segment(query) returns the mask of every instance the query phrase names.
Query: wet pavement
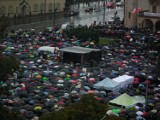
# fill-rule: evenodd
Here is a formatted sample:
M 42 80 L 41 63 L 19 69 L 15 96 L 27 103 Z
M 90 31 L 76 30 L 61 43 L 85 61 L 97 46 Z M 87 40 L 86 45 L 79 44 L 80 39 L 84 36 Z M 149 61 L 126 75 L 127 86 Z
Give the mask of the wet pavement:
M 92 12 L 85 12 L 85 9 L 89 7 L 85 4 L 80 4 L 79 9 L 78 7 L 76 8 L 80 10 L 79 11 L 79 15 L 76 16 L 66 17 L 64 12 L 60 13 L 56 13 L 56 26 L 60 27 L 63 23 L 69 22 L 75 25 L 89 25 L 95 21 L 99 22 L 103 22 L 103 18 L 104 10 L 102 3 L 102 1 L 99 5 L 100 7 L 99 11 L 96 11 L 96 10 Z M 44 14 L 33 16 L 29 16 L 21 18 L 17 18 L 11 19 L 11 24 L 7 29 L 7 31 L 13 30 L 24 29 L 29 29 L 34 28 L 38 30 L 42 30 L 43 29 L 47 26 L 53 26 L 54 17 L 54 13 L 51 13 L 46 15 Z M 107 9 L 106 7 L 105 12 L 105 21 L 107 22 L 113 15 L 115 11 L 118 11 L 118 14 L 117 14 L 122 20 L 123 16 L 124 10 L 123 8 Z M 95 2 L 89 5 L 92 7 L 93 5 L 93 7 L 97 5 L 97 3 Z M 70 7 L 73 8 L 73 6 Z

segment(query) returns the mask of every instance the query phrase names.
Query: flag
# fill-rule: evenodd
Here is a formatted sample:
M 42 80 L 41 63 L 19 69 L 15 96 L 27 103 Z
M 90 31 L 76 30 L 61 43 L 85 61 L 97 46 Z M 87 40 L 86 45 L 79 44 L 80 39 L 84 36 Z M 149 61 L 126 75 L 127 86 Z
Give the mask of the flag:
M 142 8 L 134 8 L 132 12 L 132 14 L 136 14 L 142 11 Z

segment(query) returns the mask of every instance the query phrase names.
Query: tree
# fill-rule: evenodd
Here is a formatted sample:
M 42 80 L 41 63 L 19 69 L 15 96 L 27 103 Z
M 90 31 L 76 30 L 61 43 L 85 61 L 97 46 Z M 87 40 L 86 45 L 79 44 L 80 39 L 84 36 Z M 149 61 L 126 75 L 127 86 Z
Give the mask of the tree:
M 8 79 L 8 75 L 12 74 L 17 70 L 19 69 L 19 62 L 15 59 L 17 58 L 12 57 L 8 57 L 3 55 L 0 53 L 0 80 L 2 81 L 6 81 Z
M 68 31 L 67 29 L 67 35 L 70 39 L 71 38 L 74 36 L 77 38 L 81 39 L 85 41 L 89 40 L 96 41 L 97 44 L 99 40 L 99 34 L 93 30 L 85 26 L 80 26 L 78 27 L 69 29 Z
M 4 38 L 6 28 L 7 28 L 9 24 L 9 20 L 6 18 L 1 18 L 0 21 L 0 41 L 3 37 Z
M 25 120 L 21 117 L 23 116 L 18 116 L 18 113 L 17 112 L 8 110 L 8 109 L 1 106 L 0 107 L 0 120 Z
M 59 112 L 54 112 L 46 115 L 42 115 L 40 118 L 40 120 L 100 120 L 105 114 L 108 109 L 108 108 L 107 104 L 104 104 L 100 103 L 95 99 L 93 95 L 83 95 L 81 99 L 81 102 L 73 104 L 65 108 L 58 111 Z M 123 120 L 123 118 L 119 117 L 111 116 L 113 117 L 108 117 L 104 120 L 110 119 L 108 120 L 115 120 L 115 119 L 119 120 Z

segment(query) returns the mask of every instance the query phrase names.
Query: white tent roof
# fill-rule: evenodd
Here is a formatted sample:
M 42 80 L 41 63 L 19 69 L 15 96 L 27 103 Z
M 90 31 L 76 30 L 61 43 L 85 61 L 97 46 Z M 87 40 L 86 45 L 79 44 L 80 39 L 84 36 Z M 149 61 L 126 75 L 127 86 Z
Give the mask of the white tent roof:
M 74 46 L 72 47 L 68 47 L 60 49 L 59 50 L 59 51 L 66 52 L 76 53 L 83 54 L 89 53 L 93 51 L 102 51 L 99 49 L 86 48 L 84 47 Z
M 97 89 L 102 89 L 114 91 L 119 91 L 120 90 L 120 86 L 119 83 L 116 82 L 108 78 L 105 78 L 105 79 L 95 84 L 93 87 Z
M 44 46 L 40 47 L 38 50 L 38 52 L 41 51 L 48 51 L 54 53 L 55 49 L 58 50 L 60 48 L 56 47 Z
M 108 102 L 110 103 L 122 106 L 125 106 L 127 108 L 131 107 L 137 104 L 138 102 L 139 104 L 139 101 L 125 93 L 121 95 L 114 99 Z
M 112 80 L 120 84 L 121 86 L 121 88 L 127 88 L 129 84 L 133 84 L 134 80 L 134 77 L 132 76 L 127 75 L 124 75 L 117 77 L 113 79 Z

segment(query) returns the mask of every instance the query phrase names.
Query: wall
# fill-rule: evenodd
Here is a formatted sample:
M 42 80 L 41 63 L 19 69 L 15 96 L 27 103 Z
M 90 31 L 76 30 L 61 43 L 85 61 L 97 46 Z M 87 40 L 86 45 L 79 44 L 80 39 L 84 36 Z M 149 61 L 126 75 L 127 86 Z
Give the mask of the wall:
M 20 15 L 18 16 L 34 15 L 44 13 L 49 13 L 54 11 L 54 4 L 55 2 L 55 6 L 57 9 L 58 7 L 57 12 L 59 12 L 63 11 L 65 6 L 65 1 L 67 0 L 1 0 L 0 3 L 0 17 L 4 16 L 13 17 L 16 15 L 16 16 Z

